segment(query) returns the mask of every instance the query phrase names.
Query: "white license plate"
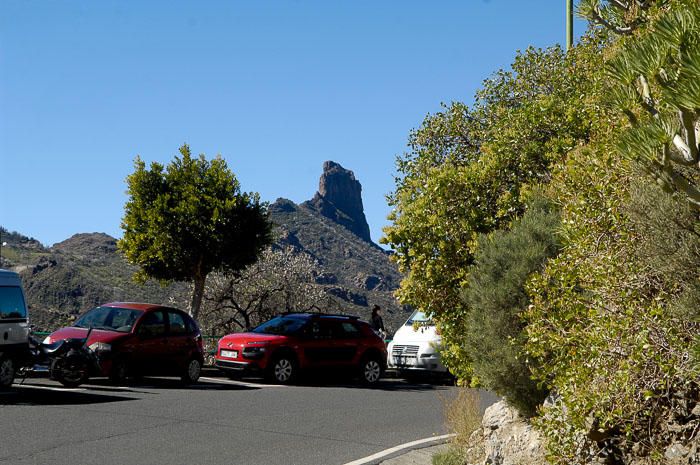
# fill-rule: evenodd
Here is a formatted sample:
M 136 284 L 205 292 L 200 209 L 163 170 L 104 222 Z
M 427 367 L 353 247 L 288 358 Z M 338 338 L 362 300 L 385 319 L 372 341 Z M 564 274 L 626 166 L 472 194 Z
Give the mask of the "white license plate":
M 222 350 L 221 350 L 220 354 L 222 357 L 233 358 L 237 358 L 238 356 L 238 351 Z

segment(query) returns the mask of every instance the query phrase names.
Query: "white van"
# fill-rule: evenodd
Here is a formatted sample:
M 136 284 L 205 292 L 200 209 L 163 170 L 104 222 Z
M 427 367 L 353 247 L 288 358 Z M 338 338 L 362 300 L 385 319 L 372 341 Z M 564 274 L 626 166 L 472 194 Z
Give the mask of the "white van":
M 448 371 L 440 361 L 439 349 L 441 342 L 441 336 L 437 334 L 436 327 L 423 311 L 415 311 L 400 329 L 396 333 L 388 346 L 388 368 L 397 371 L 399 375 L 406 376 L 422 374 L 448 375 Z
M 8 388 L 13 382 L 16 370 L 23 365 L 29 355 L 28 337 L 29 333 L 29 325 L 27 308 L 20 278 L 17 273 L 0 269 L 0 389 Z

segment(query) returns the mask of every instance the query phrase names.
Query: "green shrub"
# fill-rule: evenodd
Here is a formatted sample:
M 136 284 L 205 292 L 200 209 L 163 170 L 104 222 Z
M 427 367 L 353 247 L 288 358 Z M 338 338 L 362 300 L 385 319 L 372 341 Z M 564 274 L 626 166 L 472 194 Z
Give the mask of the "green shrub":
M 562 208 L 562 252 L 528 282 L 527 289 L 532 301 L 525 314 L 528 322 L 526 349 L 529 357 L 539 361 L 533 365 L 538 380 L 554 388 L 561 397 L 561 404 L 546 413 L 536 422 L 544 433 L 553 463 L 564 464 L 587 463 L 581 451 L 611 448 L 627 453 L 638 443 L 635 453 L 644 455 L 666 446 L 667 438 L 659 431 L 665 419 L 674 417 L 673 400 L 692 395 L 697 378 L 690 359 L 690 347 L 700 328 L 685 316 L 688 311 L 679 308 L 693 287 L 688 284 L 697 279 L 700 262 L 685 253 L 676 256 L 663 251 L 682 237 L 691 251 L 693 233 L 677 222 L 684 217 L 679 212 L 683 205 L 678 199 L 659 197 L 652 191 L 642 195 L 636 187 L 641 179 L 637 168 L 620 159 L 603 143 L 576 153 L 553 178 L 551 189 Z
M 472 362 L 474 373 L 482 385 L 502 396 L 525 416 L 532 416 L 546 396 L 546 390 L 539 387 L 531 378 L 531 373 L 523 349 L 525 340 L 524 323 L 520 315 L 529 302 L 525 289 L 525 284 L 531 274 L 541 269 L 546 260 L 557 253 L 559 246 L 555 232 L 560 222 L 560 214 L 554 206 L 541 196 L 537 196 L 520 219 L 516 220 L 509 231 L 500 230 L 488 235 L 483 235 L 478 238 L 479 248 L 475 257 L 475 263 L 470 272 L 470 280 L 462 295 L 464 305 L 470 309 L 466 320 L 465 341 L 466 350 Z
M 441 452 L 436 453 L 432 458 L 432 465 L 464 465 L 465 459 L 464 453 L 461 449 L 451 446 L 445 450 Z

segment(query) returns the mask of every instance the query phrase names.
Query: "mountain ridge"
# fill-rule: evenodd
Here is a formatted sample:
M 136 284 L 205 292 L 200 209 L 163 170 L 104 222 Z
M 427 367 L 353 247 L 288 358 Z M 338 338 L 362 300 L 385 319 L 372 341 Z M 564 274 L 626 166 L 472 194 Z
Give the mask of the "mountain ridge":
M 386 327 L 397 328 L 408 317 L 409 309 L 400 305 L 392 295 L 401 281 L 401 275 L 389 258 L 390 254 L 371 241 L 365 219 L 361 201 L 361 186 L 352 173 L 333 162 L 325 162 L 316 198 L 320 198 L 325 210 L 312 200 L 300 204 L 281 198 L 269 205 L 270 220 L 275 224 L 275 247 L 289 246 L 314 258 L 320 266 L 314 282 L 332 297 L 340 311 L 368 319 L 374 303 L 384 307 Z M 16 233 L 11 233 L 2 228 L 2 238 L 9 243 L 2 250 L 3 262 L 22 274 L 33 322 L 38 329 L 51 330 L 66 323 L 73 316 L 101 303 L 126 300 L 166 303 L 187 301 L 188 284 L 175 282 L 165 286 L 153 281 L 138 285 L 131 278 L 138 268 L 127 263 L 118 251 L 116 239 L 104 233 L 78 233 L 48 248 L 32 238 Z M 341 211 L 340 205 L 352 211 Z M 341 201 L 346 193 L 349 200 Z

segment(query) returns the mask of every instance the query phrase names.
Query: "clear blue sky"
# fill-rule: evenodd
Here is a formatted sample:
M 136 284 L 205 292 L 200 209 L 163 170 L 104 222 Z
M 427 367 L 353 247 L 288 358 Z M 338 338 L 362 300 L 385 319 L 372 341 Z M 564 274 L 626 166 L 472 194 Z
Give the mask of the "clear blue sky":
M 440 102 L 470 101 L 483 80 L 496 70 L 509 65 L 517 49 L 563 43 L 565 26 L 565 0 L 351 1 L 105 1 L 54 1 L 2 0 L 0 8 L 0 224 L 51 245 L 79 232 L 104 232 L 120 238 L 120 222 L 126 197 L 124 180 L 133 168 L 133 157 L 168 163 L 184 141 L 197 153 L 222 154 L 246 191 L 259 191 L 264 201 L 284 197 L 299 203 L 314 196 L 324 160 L 334 160 L 353 171 L 362 184 L 364 205 L 373 240 L 378 241 L 389 210 L 384 196 L 393 189 L 394 157 L 405 150 L 408 132 L 419 125 L 427 113 L 439 110 Z M 586 25 L 577 20 L 578 34 Z

